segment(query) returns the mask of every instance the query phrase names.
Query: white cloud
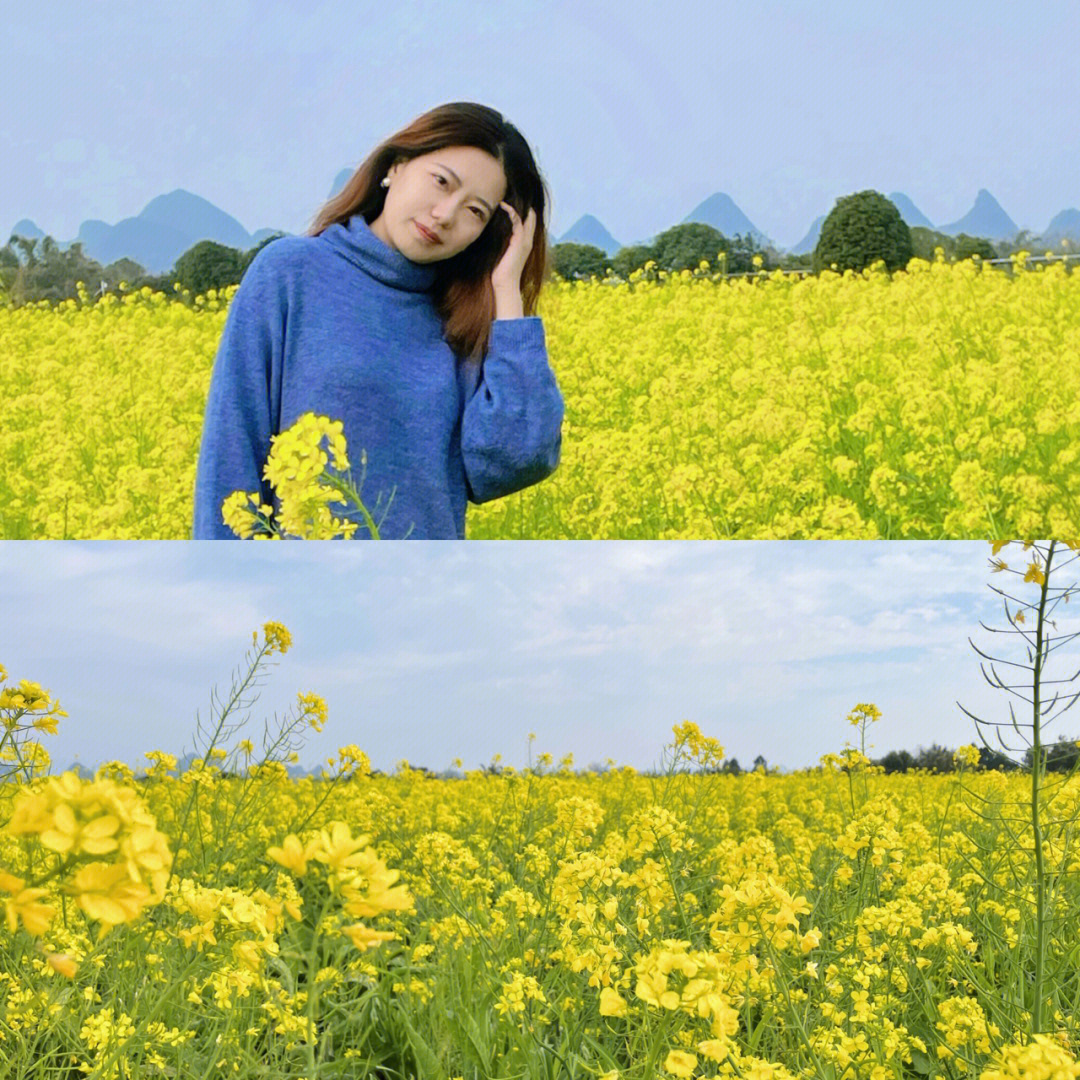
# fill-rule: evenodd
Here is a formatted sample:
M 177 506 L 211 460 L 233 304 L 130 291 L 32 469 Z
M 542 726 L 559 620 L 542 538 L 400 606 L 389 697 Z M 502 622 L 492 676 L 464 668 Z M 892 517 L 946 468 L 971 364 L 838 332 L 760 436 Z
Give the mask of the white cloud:
M 988 607 L 987 623 L 1001 624 L 977 544 L 667 544 L 639 543 L 529 545 L 268 545 L 110 544 L 0 545 L 1 605 L 23 615 L 0 629 L 0 658 L 14 675 L 40 680 L 79 712 L 59 742 L 110 758 L 184 737 L 194 706 L 238 662 L 254 630 L 270 617 L 287 623 L 295 645 L 266 689 L 263 703 L 288 707 L 297 688 L 324 693 L 332 705 L 334 739 L 357 742 L 380 758 L 452 755 L 467 736 L 470 753 L 484 756 L 517 744 L 524 731 L 542 728 L 550 744 L 588 758 L 623 756 L 682 718 L 696 719 L 743 756 L 759 753 L 792 764 L 843 744 L 843 718 L 857 700 L 872 700 L 889 713 L 877 740 L 885 748 L 971 737 L 953 701 L 990 712 L 1000 704 L 981 682 L 967 636 L 992 646 L 1016 646 L 978 631 L 978 613 Z M 122 686 L 121 709 L 102 697 L 101 685 Z

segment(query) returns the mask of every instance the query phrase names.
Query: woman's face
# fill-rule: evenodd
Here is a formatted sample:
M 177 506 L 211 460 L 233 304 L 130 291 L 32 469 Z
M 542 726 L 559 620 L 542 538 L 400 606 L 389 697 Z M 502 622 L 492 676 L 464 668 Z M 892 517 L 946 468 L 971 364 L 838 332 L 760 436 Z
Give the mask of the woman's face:
M 506 192 L 507 182 L 502 166 L 494 157 L 479 148 L 456 146 L 435 151 L 392 166 L 388 172 L 389 184 L 382 213 L 370 225 L 372 232 L 392 248 L 416 263 L 430 263 L 448 259 L 462 251 L 478 238 L 495 213 L 506 213 L 498 207 Z M 424 229 L 437 237 L 434 241 L 426 237 Z

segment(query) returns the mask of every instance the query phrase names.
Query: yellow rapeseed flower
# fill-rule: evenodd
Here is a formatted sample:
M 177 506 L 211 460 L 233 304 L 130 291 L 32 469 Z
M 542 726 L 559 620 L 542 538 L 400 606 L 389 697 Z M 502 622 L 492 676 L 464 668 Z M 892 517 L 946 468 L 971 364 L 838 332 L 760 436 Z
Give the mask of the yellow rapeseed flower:
M 53 970 L 67 978 L 73 978 L 77 974 L 79 965 L 72 957 L 66 954 L 49 953 L 46 957 L 46 961 Z
M 298 693 L 298 704 L 302 718 L 306 719 L 311 727 L 316 731 L 321 732 L 328 716 L 328 709 L 326 701 L 317 693 Z
M 292 642 L 291 634 L 285 626 L 278 622 L 266 622 L 263 627 L 264 636 L 268 655 L 276 652 L 282 654 L 286 653 L 291 646 Z
M 131 880 L 125 865 L 96 862 L 82 867 L 75 874 L 65 890 L 74 896 L 79 907 L 92 919 L 101 924 L 98 937 L 102 937 L 115 926 L 134 920 L 153 899 L 149 888 L 145 884 Z
M 10 932 L 14 934 L 20 921 L 28 932 L 34 936 L 39 936 L 47 931 L 56 912 L 53 906 L 42 903 L 42 898 L 48 895 L 48 890 L 41 888 L 25 888 L 25 880 L 0 870 L 0 889 L 9 894 L 9 898 L 4 901 L 5 919 Z
M 386 941 L 395 939 L 396 935 L 392 932 L 375 930 L 363 924 L 353 924 L 342 927 L 341 931 L 349 938 L 354 947 L 362 952 L 375 947 Z
M 665 1059 L 663 1066 L 664 1071 L 674 1076 L 684 1078 L 691 1077 L 696 1069 L 698 1060 L 696 1055 L 687 1051 L 671 1050 Z
M 303 877 L 307 871 L 307 864 L 316 849 L 317 841 L 311 840 L 304 844 L 294 834 L 288 834 L 280 847 L 274 846 L 267 849 L 266 856 L 286 868 L 296 877 Z
M 1047 1034 L 1034 1034 L 1027 1043 L 1009 1045 L 1001 1048 L 994 1056 L 991 1063 L 980 1073 L 979 1080 L 1074 1080 L 1080 1076 L 1080 1065 L 1072 1054 Z

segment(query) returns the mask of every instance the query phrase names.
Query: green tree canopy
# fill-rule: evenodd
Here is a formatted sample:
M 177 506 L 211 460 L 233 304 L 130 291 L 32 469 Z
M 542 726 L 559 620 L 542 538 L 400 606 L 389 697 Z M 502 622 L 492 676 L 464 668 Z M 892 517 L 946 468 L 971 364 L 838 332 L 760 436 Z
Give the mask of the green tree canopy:
M 716 263 L 720 251 L 726 251 L 730 246 L 723 234 L 708 224 L 692 222 L 675 226 L 658 235 L 653 244 L 654 256 L 660 269 L 675 272 L 685 269 L 695 270 L 704 259 L 712 265 Z
M 235 249 L 207 240 L 197 243 L 176 260 L 173 278 L 194 296 L 204 294 L 210 289 L 222 289 L 229 285 L 239 284 L 242 274 L 242 253 Z
M 983 259 L 993 259 L 997 257 L 997 253 L 993 244 L 989 239 L 969 236 L 961 232 L 955 239 L 954 256 L 958 261 L 977 255 Z
M 81 243 L 76 242 L 63 252 L 52 237 L 47 236 L 37 240 L 13 236 L 0 254 L 0 280 L 15 306 L 42 300 L 53 302 L 75 298 L 77 294 L 77 282 L 82 281 L 90 293 L 107 275 L 98 262 L 84 255 Z M 142 268 L 132 264 L 141 274 Z
M 649 245 L 630 245 L 620 249 L 610 261 L 610 265 L 614 272 L 624 279 L 629 277 L 631 273 L 643 267 L 648 260 L 656 258 L 653 246 Z
M 872 189 L 838 199 L 823 224 L 813 257 L 814 273 L 836 266 L 838 273 L 848 269 L 861 271 L 877 260 L 882 259 L 890 272 L 904 268 L 913 256 L 911 233 L 894 204 L 884 196 Z
M 936 773 L 949 773 L 955 771 L 956 767 L 953 750 L 934 743 L 928 748 L 920 747 L 914 761 L 914 767 L 927 770 Z
M 908 750 L 894 750 L 886 754 L 875 763 L 883 767 L 886 774 L 898 772 L 907 772 L 914 767 L 915 760 Z
M 972 237 L 962 233 L 955 237 L 924 227 L 915 227 L 910 230 L 914 257 L 930 261 L 934 260 L 936 247 L 941 247 L 947 260 L 962 260 L 976 254 L 985 259 L 992 259 L 999 256 L 993 243 L 986 238 Z
M 560 243 L 552 247 L 552 269 L 566 280 L 574 280 L 579 277 L 604 276 L 607 266 L 611 265 L 605 252 L 597 246 L 572 243 Z

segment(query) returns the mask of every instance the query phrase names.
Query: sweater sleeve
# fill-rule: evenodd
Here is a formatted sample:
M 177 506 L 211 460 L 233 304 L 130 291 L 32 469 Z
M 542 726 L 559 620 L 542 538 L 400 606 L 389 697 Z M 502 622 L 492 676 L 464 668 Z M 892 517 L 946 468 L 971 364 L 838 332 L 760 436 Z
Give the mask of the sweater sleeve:
M 278 420 L 286 306 L 285 285 L 270 255 L 273 243 L 260 251 L 251 263 L 231 301 L 210 381 L 196 475 L 193 539 L 228 539 L 236 537 L 223 522 L 221 504 L 233 491 L 260 492 L 264 503 L 271 504 L 271 490 L 261 476 Z
M 555 469 L 559 460 L 564 403 L 547 356 L 543 324 L 539 316 L 493 321 L 487 354 L 477 378 L 475 363 L 461 366 L 472 371 L 465 389 L 465 405 L 462 421 L 461 444 L 470 501 L 481 503 L 505 496 L 546 479 Z

